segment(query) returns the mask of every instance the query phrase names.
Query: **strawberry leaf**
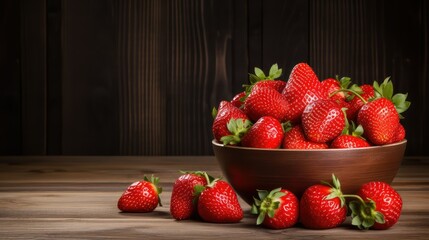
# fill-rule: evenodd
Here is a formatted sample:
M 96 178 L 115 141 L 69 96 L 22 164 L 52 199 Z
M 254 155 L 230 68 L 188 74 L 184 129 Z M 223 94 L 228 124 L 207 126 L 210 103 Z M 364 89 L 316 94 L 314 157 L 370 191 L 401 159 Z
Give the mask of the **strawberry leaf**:
M 260 80 L 266 79 L 266 77 L 264 73 L 260 68 L 256 67 L 254 69 L 255 74 L 259 79 Z

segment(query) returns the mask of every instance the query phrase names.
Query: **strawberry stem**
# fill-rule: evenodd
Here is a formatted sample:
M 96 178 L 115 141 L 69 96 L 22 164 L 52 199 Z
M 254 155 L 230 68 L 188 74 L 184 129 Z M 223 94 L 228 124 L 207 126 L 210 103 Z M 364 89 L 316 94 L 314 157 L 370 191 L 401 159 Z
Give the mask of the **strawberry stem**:
M 346 92 L 351 93 L 360 98 L 364 103 L 365 104 L 369 102 L 363 98 L 360 94 L 353 90 L 349 89 L 340 89 L 338 90 L 333 92 L 329 95 L 329 99 L 330 98 L 336 94 L 340 92 Z

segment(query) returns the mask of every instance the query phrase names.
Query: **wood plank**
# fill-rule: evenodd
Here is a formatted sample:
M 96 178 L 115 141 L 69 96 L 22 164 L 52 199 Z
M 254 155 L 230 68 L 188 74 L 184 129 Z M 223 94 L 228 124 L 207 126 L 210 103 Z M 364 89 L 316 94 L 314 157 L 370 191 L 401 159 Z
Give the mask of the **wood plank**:
M 393 187 L 401 194 L 404 202 L 401 218 L 393 228 L 385 231 L 361 231 L 351 228 L 349 219 L 340 227 L 328 230 L 308 230 L 299 225 L 285 230 L 270 230 L 254 226 L 255 217 L 249 213 L 250 207 L 240 199 L 241 204 L 245 212 L 245 218 L 238 224 L 218 224 L 206 223 L 196 220 L 176 221 L 170 216 L 169 208 L 172 186 L 175 178 L 179 176 L 178 169 L 195 170 L 205 170 L 215 175 L 220 174 L 220 169 L 214 157 L 130 157 L 119 156 L 113 157 L 85 157 L 73 156 L 31 157 L 11 156 L 0 158 L 0 234 L 3 239 L 59 239 L 141 238 L 170 239 L 232 238 L 269 239 L 287 238 L 302 239 L 316 238 L 355 239 L 426 239 L 429 227 L 429 212 L 426 205 L 429 194 L 429 161 L 425 159 L 411 159 L 405 161 L 393 183 Z M 149 174 L 153 173 L 161 177 L 161 185 L 164 189 L 162 195 L 163 207 L 158 207 L 154 212 L 145 214 L 120 213 L 115 203 L 127 185 L 141 177 L 143 173 Z
M 21 144 L 21 96 L 20 57 L 20 1 L 12 0 L 5 1 L 0 1 L 0 30 L 0 61 L 0 121 L 1 130 L 0 139 L 0 154 L 5 155 L 16 155 L 21 154 L 22 147 Z
M 47 113 L 46 104 L 46 37 L 46 0 L 39 0 L 35 1 L 21 1 L 21 70 L 21 91 L 22 103 L 21 107 L 22 117 L 22 154 L 46 154 L 46 111 Z

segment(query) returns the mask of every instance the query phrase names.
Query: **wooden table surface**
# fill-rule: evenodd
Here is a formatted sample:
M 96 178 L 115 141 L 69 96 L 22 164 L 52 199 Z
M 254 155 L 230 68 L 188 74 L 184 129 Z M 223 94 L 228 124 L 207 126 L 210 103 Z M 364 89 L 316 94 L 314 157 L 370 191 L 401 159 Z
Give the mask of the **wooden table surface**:
M 255 226 L 255 218 L 249 213 L 250 207 L 240 200 L 246 216 L 240 223 L 230 224 L 220 224 L 206 223 L 194 220 L 176 221 L 170 216 L 169 209 L 172 186 L 175 179 L 180 175 L 179 170 L 204 170 L 215 176 L 220 176 L 221 172 L 215 158 L 211 156 L 199 157 L 104 157 L 100 156 L 94 157 L 63 157 L 50 156 L 48 157 L 0 157 L 0 239 L 158 239 L 219 239 L 223 237 L 232 238 L 265 239 L 312 239 L 316 238 L 339 239 L 429 239 L 429 160 L 421 158 L 405 159 L 397 176 L 392 185 L 401 194 L 404 203 L 401 218 L 393 228 L 383 231 L 359 231 L 349 226 L 350 220 L 338 228 L 326 230 L 309 230 L 298 226 L 282 230 L 271 230 Z M 121 213 L 116 206 L 118 198 L 130 183 L 141 178 L 145 174 L 154 174 L 159 177 L 164 191 L 161 196 L 164 207 L 158 207 L 153 213 Z

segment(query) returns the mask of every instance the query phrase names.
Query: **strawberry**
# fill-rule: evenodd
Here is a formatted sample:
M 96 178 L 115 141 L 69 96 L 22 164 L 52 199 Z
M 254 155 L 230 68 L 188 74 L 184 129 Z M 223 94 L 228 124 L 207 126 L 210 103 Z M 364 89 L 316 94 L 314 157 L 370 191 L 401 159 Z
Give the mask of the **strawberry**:
M 346 218 L 347 208 L 345 204 L 345 200 L 341 192 L 339 180 L 333 175 L 333 186 L 327 183 L 313 185 L 306 189 L 301 198 L 300 203 L 300 220 L 304 227 L 314 229 L 322 229 L 333 228 L 343 223 Z
M 230 223 L 239 222 L 243 217 L 243 211 L 240 205 L 236 194 L 231 186 L 226 182 L 222 180 L 216 179 L 210 181 L 206 175 L 206 178 L 209 183 L 205 186 L 200 185 L 195 187 L 195 192 L 199 195 L 198 202 L 198 214 L 205 222 L 222 223 Z
M 323 94 L 328 97 L 332 100 L 336 101 L 339 100 L 345 100 L 346 94 L 348 93 L 344 92 L 338 90 L 345 89 L 347 89 L 351 81 L 352 80 L 348 77 L 342 77 L 340 80 L 338 76 L 334 79 L 335 78 L 329 78 L 322 81 L 321 82 L 321 89 Z
M 283 148 L 288 149 L 325 149 L 329 146 L 325 143 L 318 143 L 309 141 L 306 139 L 302 129 L 301 125 L 295 125 L 295 126 L 288 128 L 286 128 L 282 145 Z
M 243 106 L 244 100 L 246 96 L 246 92 L 244 91 L 242 92 L 241 92 L 235 95 L 231 101 L 230 101 L 235 107 L 240 108 Z
M 281 121 L 285 119 L 288 114 L 289 108 L 289 104 L 282 94 L 276 90 L 272 88 L 255 85 L 249 95 L 246 99 L 244 103 L 244 111 L 251 120 L 255 123 L 260 117 L 267 116 L 271 116 Z
M 301 115 L 307 105 L 312 102 L 321 99 L 326 99 L 327 97 L 321 90 L 321 84 L 318 78 L 312 69 L 308 64 L 304 63 L 300 63 L 295 65 L 290 74 L 289 78 L 285 87 L 282 93 L 288 100 L 289 104 L 289 112 L 286 120 L 290 120 L 293 122 L 300 122 Z
M 352 201 L 348 204 L 352 212 L 352 224 L 359 227 L 361 229 L 366 229 L 370 228 L 377 229 L 387 229 L 394 225 L 398 220 L 400 216 L 402 208 L 402 200 L 400 195 L 387 183 L 374 181 L 374 182 L 365 183 L 360 188 L 357 195 L 357 200 Z
M 333 148 L 354 148 L 367 147 L 371 145 L 362 137 L 363 131 L 363 129 L 361 125 L 360 125 L 356 127 L 353 121 L 350 125 L 347 120 L 346 126 L 341 135 L 335 138 L 331 143 L 330 147 Z
M 383 145 L 389 143 L 393 137 L 396 130 L 399 126 L 399 116 L 396 110 L 394 105 L 391 101 L 386 98 L 379 98 L 366 104 L 361 108 L 358 114 L 358 123 L 361 124 L 365 131 L 365 135 L 367 139 L 376 145 Z
M 206 172 L 184 172 L 174 183 L 171 196 L 170 212 L 174 219 L 181 220 L 188 219 L 197 214 L 197 210 L 195 202 L 195 194 L 194 190 L 195 186 L 200 185 L 204 186 L 207 185 L 207 181 L 205 177 Z
M 283 90 L 286 85 L 286 82 L 282 80 L 263 80 L 256 83 L 255 83 L 254 87 L 258 86 L 259 87 L 266 87 L 271 88 L 279 92 L 280 93 L 282 93 Z
M 394 143 L 399 142 L 405 139 L 406 133 L 405 129 L 401 123 L 400 122 L 397 129 L 396 129 L 392 138 L 388 143 Z
M 302 124 L 304 132 L 308 140 L 321 143 L 329 141 L 340 135 L 345 126 L 345 115 L 341 108 L 332 100 L 316 100 L 307 105 L 302 114 Z
M 273 190 L 269 192 L 265 190 L 258 190 L 259 199 L 254 198 L 254 203 L 251 210 L 252 214 L 258 214 L 257 225 L 263 224 L 265 227 L 273 229 L 281 229 L 288 228 L 293 226 L 297 223 L 299 215 L 299 203 L 297 197 L 291 192 L 282 188 L 278 188 Z
M 348 119 L 353 121 L 356 120 L 358 112 L 365 103 L 363 99 L 367 101 L 375 96 L 374 90 L 372 86 L 367 84 L 366 84 L 359 87 L 356 92 L 360 93 L 361 98 L 357 97 L 353 95 L 350 95 L 351 100 L 349 102 L 346 112 Z
M 261 148 L 280 148 L 284 135 L 281 123 L 276 119 L 272 117 L 268 116 L 264 116 L 259 119 L 248 131 L 243 137 L 241 141 L 242 146 L 246 147 Z
M 212 131 L 214 136 L 217 141 L 221 142 L 221 138 L 232 134 L 228 128 L 227 123 L 232 119 L 241 119 L 242 124 L 239 125 L 243 128 L 241 129 L 237 129 L 237 134 L 241 134 L 246 131 L 250 123 L 246 114 L 245 114 L 231 103 L 227 101 L 222 101 L 219 105 L 218 111 L 214 113 L 214 121 L 212 125 Z M 234 145 L 234 142 L 229 143 Z
M 144 175 L 144 180 L 135 182 L 131 184 L 121 196 L 118 201 L 117 205 L 120 210 L 124 212 L 150 212 L 154 210 L 158 206 L 156 205 L 162 206 L 161 201 L 159 196 L 163 189 L 157 186 L 159 182 L 159 178 L 152 176 L 150 180 Z

